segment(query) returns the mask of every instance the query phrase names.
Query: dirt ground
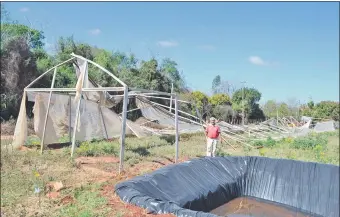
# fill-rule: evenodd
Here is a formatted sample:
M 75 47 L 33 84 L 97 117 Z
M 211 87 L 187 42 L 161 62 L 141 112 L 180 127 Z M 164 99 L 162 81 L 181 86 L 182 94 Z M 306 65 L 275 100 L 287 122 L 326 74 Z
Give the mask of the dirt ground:
M 112 212 L 106 216 L 117 216 L 120 212 L 119 216 L 130 217 L 149 217 L 156 216 L 152 214 L 148 214 L 146 210 L 123 202 L 120 199 L 114 192 L 114 185 L 122 181 L 130 179 L 136 176 L 144 173 L 153 171 L 161 167 L 174 163 L 169 159 L 162 159 L 156 160 L 152 162 L 142 162 L 137 164 L 132 167 L 126 165 L 126 168 L 122 174 L 118 174 L 118 167 L 119 159 L 114 157 L 80 157 L 75 160 L 79 173 L 74 175 L 79 177 L 79 180 L 87 180 L 90 184 L 97 183 L 105 183 L 101 188 L 100 193 L 108 201 L 107 206 L 111 208 Z M 61 199 L 63 204 L 64 205 L 68 203 L 72 203 L 73 198 L 69 197 L 65 197 Z M 175 215 L 167 214 L 157 215 L 157 216 L 164 217 L 172 217 Z M 190 159 L 186 157 L 179 160 L 181 162 L 183 162 Z M 84 172 L 86 173 L 86 177 L 84 177 Z
M 124 213 L 120 216 L 129 217 L 149 217 L 156 216 L 152 214 L 148 214 L 146 210 L 123 202 L 120 199 L 114 192 L 114 185 L 119 182 L 130 179 L 136 176 L 141 174 L 146 171 L 153 171 L 162 167 L 173 163 L 172 161 L 165 159 L 165 160 L 150 162 L 142 162 L 132 167 L 127 167 L 125 171 L 121 174 L 118 174 L 118 170 L 109 172 L 104 168 L 106 163 L 119 163 L 119 159 L 112 157 L 81 157 L 76 159 L 77 164 L 78 162 L 79 167 L 88 172 L 93 174 L 96 179 L 91 181 L 99 183 L 105 182 L 107 183 L 101 189 L 101 195 L 107 199 L 108 203 L 107 205 L 112 208 L 112 213 L 107 216 L 114 216 L 119 212 Z M 172 217 L 175 215 L 167 214 L 157 215 L 157 216 L 164 217 Z M 184 158 L 179 160 L 182 162 L 188 160 L 188 158 Z

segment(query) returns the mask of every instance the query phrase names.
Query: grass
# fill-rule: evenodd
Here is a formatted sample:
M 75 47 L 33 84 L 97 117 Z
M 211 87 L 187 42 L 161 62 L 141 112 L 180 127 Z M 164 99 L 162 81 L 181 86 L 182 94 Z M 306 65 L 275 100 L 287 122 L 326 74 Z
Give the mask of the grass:
M 101 185 L 95 184 L 91 185 L 88 185 L 84 187 L 77 188 L 72 192 L 73 198 L 78 202 L 76 203 L 67 205 L 59 210 L 58 216 L 62 217 L 63 216 L 78 216 L 85 217 L 100 216 L 104 216 L 109 210 L 110 209 L 104 206 L 108 203 L 107 202 L 106 198 L 101 197 L 98 192 L 99 192 Z
M 126 216 L 127 208 L 109 205 L 108 198 L 100 194 L 104 185 L 109 184 L 113 186 L 120 179 L 112 178 L 107 182 L 97 182 L 100 177 L 79 167 L 74 159 L 70 159 L 70 148 L 66 147 L 59 150 L 46 150 L 44 154 L 40 156 L 39 149 L 40 142 L 33 136 L 26 145 L 32 149 L 28 151 L 21 151 L 9 153 L 5 151 L 1 151 L 1 212 L 8 216 L 75 216 L 79 217 L 96 216 Z M 217 156 L 237 155 L 260 156 L 318 162 L 339 165 L 339 132 L 332 133 L 312 134 L 305 137 L 297 138 L 286 138 L 277 141 L 269 137 L 265 140 L 254 142 L 253 146 L 264 146 L 259 149 L 251 149 L 241 145 L 234 144 L 236 151 L 224 143 L 218 145 Z M 160 138 L 155 136 L 141 139 L 131 138 L 126 138 L 125 161 L 125 168 L 130 171 L 137 170 L 132 175 L 139 175 L 152 171 L 151 164 L 173 161 L 175 152 L 174 137 L 169 136 Z M 83 156 L 119 156 L 119 140 L 112 141 L 99 141 L 83 142 L 76 150 L 76 157 Z M 185 134 L 180 136 L 180 146 L 179 153 L 181 158 L 195 158 L 204 155 L 206 151 L 205 139 L 202 134 L 189 135 Z M 65 187 L 60 193 L 59 197 L 51 199 L 45 196 L 49 191 L 45 186 L 52 181 L 61 181 Z M 118 163 L 104 163 L 96 166 L 103 170 L 117 172 Z M 70 198 L 72 202 L 64 204 L 65 198 Z M 113 196 L 114 192 L 110 190 L 109 194 Z

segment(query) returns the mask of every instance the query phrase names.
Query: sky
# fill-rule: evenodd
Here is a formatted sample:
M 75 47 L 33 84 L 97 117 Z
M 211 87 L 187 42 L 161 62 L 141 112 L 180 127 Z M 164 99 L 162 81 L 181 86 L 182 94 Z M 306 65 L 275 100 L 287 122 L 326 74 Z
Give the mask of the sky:
M 138 59 L 149 59 L 154 56 L 158 59 L 168 57 L 177 62 L 190 88 L 210 94 L 213 78 L 217 75 L 240 88 L 242 80 L 246 82 L 245 86 L 257 88 L 262 94 L 261 103 L 271 99 L 279 101 L 299 100 L 301 104 L 307 102 L 310 98 L 317 102 L 324 100 L 330 100 L 339 101 L 339 3 L 335 2 L 6 2 L 5 7 L 10 13 L 11 18 L 40 30 L 44 30 L 46 48 L 51 50 L 60 36 L 66 37 L 73 35 L 76 40 L 110 50 L 116 50 L 134 53 Z

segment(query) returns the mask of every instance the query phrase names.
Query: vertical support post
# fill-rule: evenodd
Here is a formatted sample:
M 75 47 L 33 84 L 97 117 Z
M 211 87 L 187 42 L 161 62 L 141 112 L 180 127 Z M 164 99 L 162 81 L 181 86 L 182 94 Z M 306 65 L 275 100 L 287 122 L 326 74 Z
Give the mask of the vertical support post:
M 51 90 L 49 94 L 47 109 L 45 117 L 43 132 L 41 143 L 41 155 L 43 152 L 44 144 L 44 140 L 45 136 L 46 128 L 49 112 L 50 104 L 52 93 L 52 91 L 53 90 Z M 57 66 L 54 70 L 54 72 L 52 80 L 51 89 L 52 89 L 53 89 L 55 81 L 57 70 Z
M 77 106 L 76 111 L 75 118 L 75 122 L 73 130 L 72 143 L 71 153 L 71 157 L 73 157 L 75 148 L 75 141 L 76 133 L 78 126 L 78 122 L 80 118 L 80 108 L 82 96 L 82 91 L 86 76 L 88 68 L 88 63 L 86 63 L 86 67 L 84 72 L 83 75 L 80 93 L 80 95 Z M 80 77 L 79 78 L 80 80 Z
M 178 120 L 178 106 L 177 95 L 174 96 L 175 100 L 175 129 L 176 133 L 175 138 L 175 163 L 179 162 L 178 161 L 179 149 L 178 150 L 179 137 Z
M 122 116 L 122 124 L 121 129 L 120 146 L 120 158 L 119 171 L 119 175 L 123 170 L 124 152 L 125 148 L 125 142 L 126 124 L 127 115 L 128 99 L 128 88 L 125 84 L 124 89 L 123 107 Z
M 76 110 L 75 118 L 75 122 L 73 130 L 72 143 L 71 153 L 71 157 L 73 157 L 74 152 L 75 148 L 75 140 L 78 123 L 78 121 L 80 117 L 80 111 L 81 99 L 81 95 L 80 98 L 79 98 Z
M 72 141 L 71 126 L 71 120 L 72 108 L 71 103 L 72 103 L 71 99 L 71 95 L 69 95 L 69 141 L 70 145 Z
M 169 112 L 173 111 L 172 110 L 173 98 L 173 97 L 172 93 L 173 95 L 173 84 L 172 82 L 171 91 L 170 101 L 170 105 Z

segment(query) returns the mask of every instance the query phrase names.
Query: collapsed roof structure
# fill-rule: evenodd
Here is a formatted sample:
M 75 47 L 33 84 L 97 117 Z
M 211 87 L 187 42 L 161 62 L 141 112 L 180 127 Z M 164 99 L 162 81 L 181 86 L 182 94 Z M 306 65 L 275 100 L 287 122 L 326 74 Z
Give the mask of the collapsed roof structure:
M 96 139 L 104 139 L 121 138 L 121 147 L 120 154 L 121 164 L 120 169 L 122 169 L 122 163 L 124 152 L 124 143 L 125 135 L 132 134 L 138 137 L 142 137 L 154 134 L 176 134 L 176 162 L 178 158 L 178 134 L 181 132 L 193 132 L 202 130 L 201 125 L 196 117 L 178 110 L 178 102 L 176 94 L 128 88 L 126 84 L 110 72 L 96 63 L 81 56 L 72 53 L 71 58 L 66 61 L 59 64 L 45 72 L 27 86 L 24 91 L 19 114 L 15 130 L 12 146 L 17 147 L 25 144 L 27 137 L 26 96 L 30 102 L 34 102 L 34 128 L 36 133 L 41 140 L 41 153 L 47 144 L 59 143 L 62 138 L 69 137 L 68 141 L 72 142 L 71 156 L 73 156 L 75 148 L 76 141 L 84 141 Z M 77 78 L 77 83 L 75 88 L 55 88 L 54 85 L 59 67 L 70 62 L 73 63 Z M 101 87 L 89 78 L 89 64 L 92 64 L 111 77 L 121 85 L 118 87 Z M 51 88 L 32 88 L 32 85 L 47 74 L 53 71 Z M 142 115 L 148 120 L 143 123 L 137 123 L 126 119 L 127 113 L 138 109 L 141 110 Z M 169 107 L 149 100 L 149 98 L 156 98 L 169 100 L 175 104 L 174 108 L 166 109 L 163 107 Z M 150 128 L 147 124 L 154 121 L 158 121 L 162 128 L 157 130 Z M 119 104 L 123 104 L 122 112 L 118 114 L 112 109 Z M 128 111 L 129 102 L 134 100 L 137 107 Z M 177 113 L 181 112 L 181 116 Z

